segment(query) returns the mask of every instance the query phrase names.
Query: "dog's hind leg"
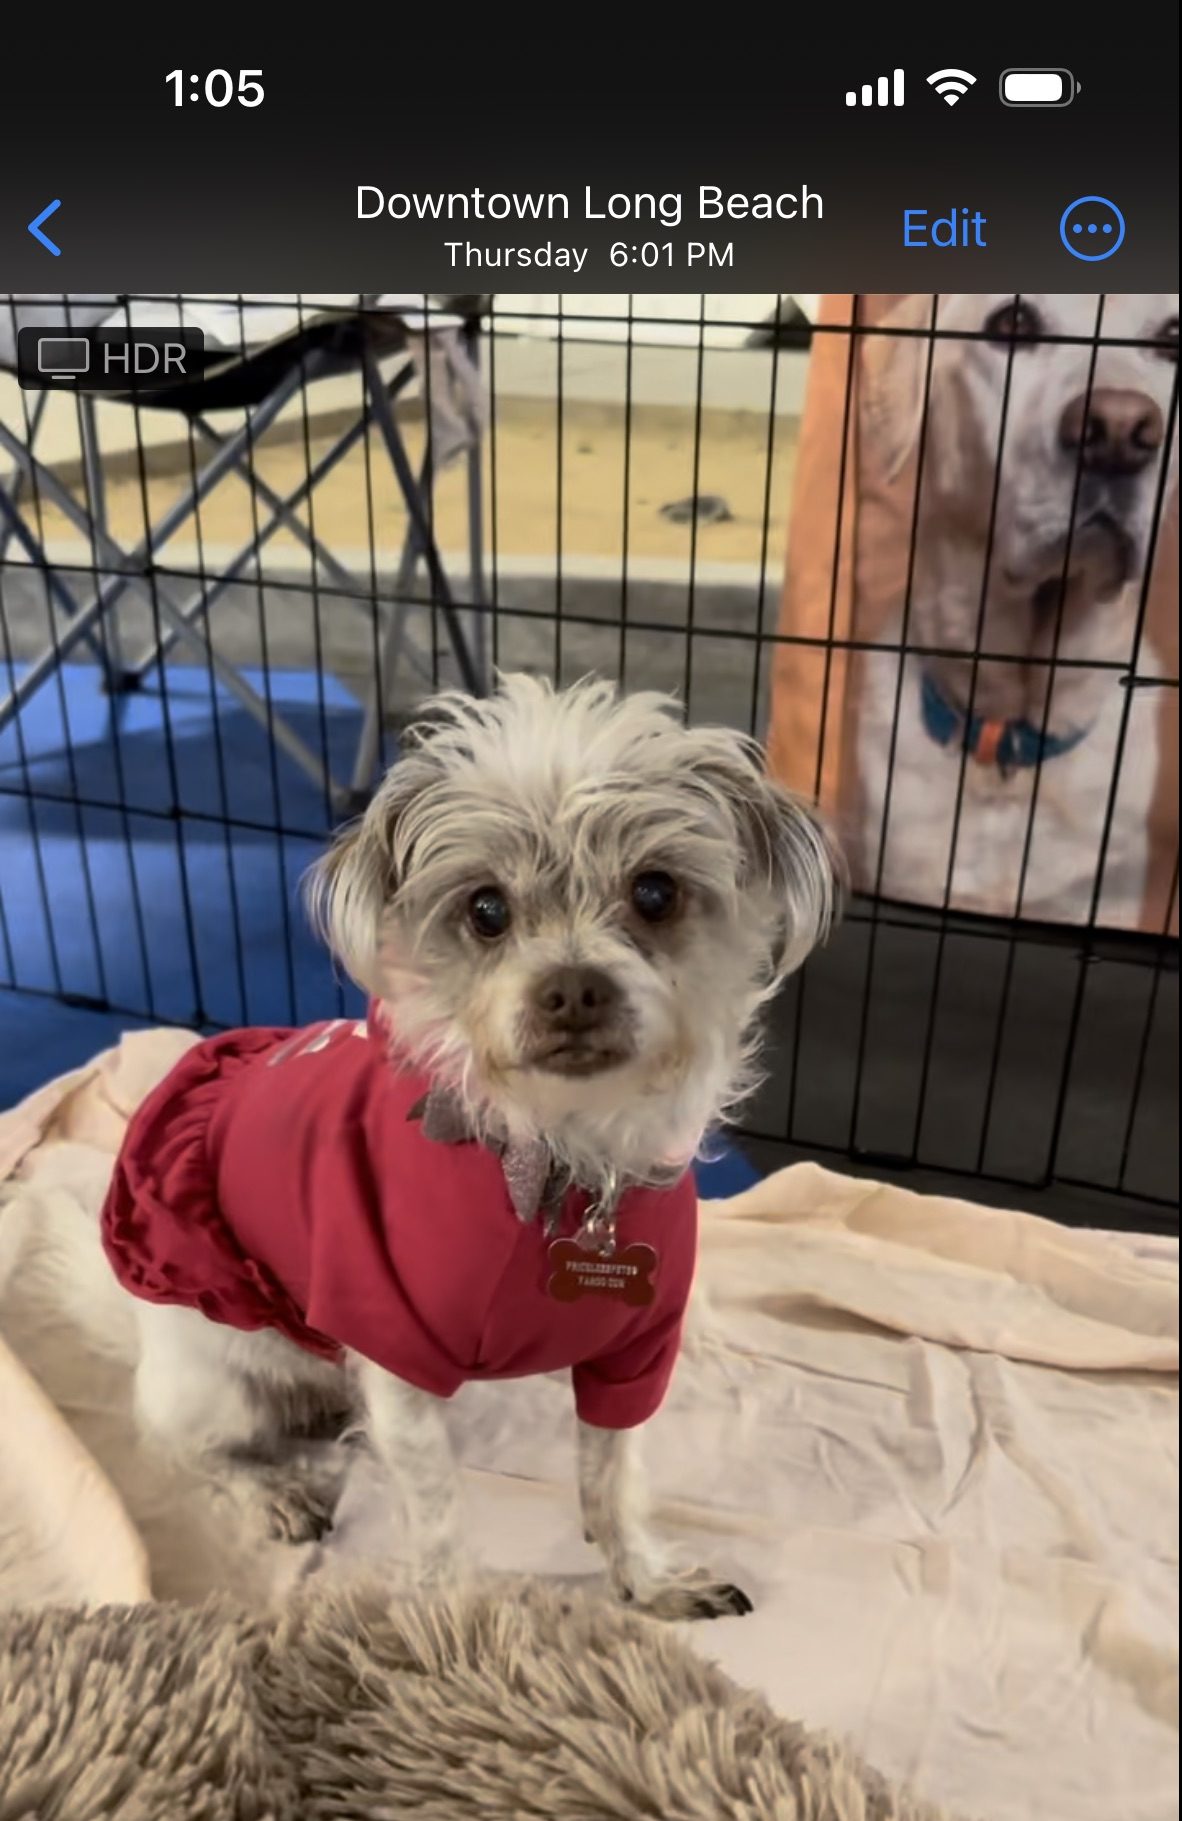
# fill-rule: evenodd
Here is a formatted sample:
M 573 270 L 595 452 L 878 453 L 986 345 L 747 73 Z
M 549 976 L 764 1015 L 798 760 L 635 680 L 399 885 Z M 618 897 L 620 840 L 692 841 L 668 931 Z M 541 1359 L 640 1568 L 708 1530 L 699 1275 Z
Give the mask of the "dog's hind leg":
M 285 1428 L 284 1418 L 295 1400 L 303 1404 L 320 1392 L 326 1401 L 341 1401 L 345 1379 L 340 1369 L 307 1355 L 272 1332 L 249 1334 L 210 1321 L 192 1309 L 138 1303 L 140 1352 L 135 1379 L 135 1413 L 140 1430 L 218 1492 L 229 1496 L 273 1538 L 294 1543 L 318 1539 L 329 1532 L 344 1477 L 340 1454 L 305 1446 Z
M 600 1547 L 606 1559 L 612 1588 L 618 1598 L 656 1617 L 675 1620 L 741 1615 L 753 1610 L 751 1601 L 738 1586 L 717 1580 L 704 1570 L 678 1571 L 671 1569 L 649 1526 L 647 1489 L 639 1455 L 637 1430 L 612 1430 L 578 1423 L 579 1480 L 585 1531 Z

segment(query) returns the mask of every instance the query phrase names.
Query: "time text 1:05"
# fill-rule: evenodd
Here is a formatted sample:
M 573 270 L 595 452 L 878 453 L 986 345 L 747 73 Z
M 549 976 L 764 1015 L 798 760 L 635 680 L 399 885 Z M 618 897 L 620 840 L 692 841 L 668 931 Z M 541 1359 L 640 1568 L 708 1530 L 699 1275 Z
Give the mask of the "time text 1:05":
M 255 109 L 264 101 L 264 91 L 261 81 L 262 71 L 258 69 L 241 71 L 236 76 L 224 69 L 213 69 L 203 74 L 195 73 L 187 77 L 182 69 L 177 69 L 166 75 L 165 82 L 174 86 L 174 107 L 181 108 L 187 100 L 195 104 L 203 101 L 212 108 L 221 109 L 236 101 L 242 107 Z

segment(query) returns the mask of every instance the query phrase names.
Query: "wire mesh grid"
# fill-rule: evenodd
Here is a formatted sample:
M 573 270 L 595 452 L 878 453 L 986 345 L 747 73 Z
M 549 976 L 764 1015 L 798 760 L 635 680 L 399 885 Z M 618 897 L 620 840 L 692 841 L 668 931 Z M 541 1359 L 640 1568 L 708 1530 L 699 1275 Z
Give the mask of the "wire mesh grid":
M 1171 372 L 1131 610 L 1129 649 L 1116 656 L 1064 648 L 1087 447 L 1076 450 L 1060 581 L 1042 650 L 1032 720 L 1039 734 L 1013 903 L 986 916 L 961 908 L 954 876 L 971 755 L 961 744 L 946 873 L 936 902 L 908 902 L 883 876 L 909 661 L 948 657 L 913 615 L 937 349 L 990 341 L 1001 361 L 996 421 L 981 500 L 988 527 L 970 640 L 954 649 L 967 672 L 966 726 L 988 667 L 1031 668 L 1031 652 L 988 643 L 985 621 L 1019 362 L 1026 358 L 1021 299 L 1012 300 L 1007 333 L 948 326 L 934 297 L 918 327 L 876 321 L 855 297 L 845 320 L 813 324 L 812 349 L 835 337 L 844 377 L 825 599 L 818 630 L 788 623 L 780 601 L 805 354 L 780 297 L 744 320 L 706 296 L 681 300 L 677 355 L 659 347 L 669 314 L 632 295 L 599 312 L 585 299 L 415 299 L 410 343 L 381 372 L 413 372 L 418 384 L 399 405 L 403 456 L 422 511 L 417 548 L 361 359 L 343 361 L 327 381 L 300 338 L 313 323 L 371 321 L 363 300 L 287 299 L 296 346 L 289 397 L 273 428 L 258 410 L 165 412 L 144 397 L 98 406 L 86 393 L 54 398 L 58 439 L 46 446 L 47 393 L 6 392 L 8 469 L 0 486 L 0 985 L 150 1020 L 213 1027 L 330 1017 L 358 1003 L 306 934 L 297 883 L 349 801 L 332 781 L 348 770 L 366 698 L 376 699 L 376 770 L 397 761 L 399 727 L 428 690 L 458 681 L 455 614 L 494 667 L 535 669 L 566 683 L 589 671 L 678 694 L 689 716 L 767 734 L 777 654 L 791 647 L 814 655 L 819 722 L 812 777 L 793 781 L 821 793 L 831 745 L 845 736 L 836 668 L 884 653 L 893 661 L 879 833 L 836 938 L 787 987 L 769 1012 L 767 1074 L 739 1134 L 768 1157 L 807 1154 L 881 1171 L 925 1170 L 968 1189 L 1026 1200 L 1047 1187 L 1096 1192 L 1111 1224 L 1171 1218 L 1176 1205 L 1177 852 L 1156 927 L 1108 928 L 1102 891 L 1136 701 L 1177 689 L 1145 637 L 1150 583 L 1169 512 L 1177 421 L 1176 334 L 1117 335 L 1099 297 L 1086 335 L 1040 328 L 1037 340 L 1083 351 L 1083 423 L 1089 423 L 1101 349 L 1139 348 Z M 858 363 L 871 340 L 919 343 L 922 381 L 900 614 L 889 634 L 845 623 L 837 608 L 858 450 Z M 1027 898 L 1056 676 L 1108 674 L 1120 693 L 1114 748 L 1083 906 L 1069 928 L 1041 919 Z M 482 371 L 485 414 L 474 456 L 445 473 L 430 448 L 439 372 L 423 351 L 436 324 L 457 322 Z M 269 331 L 276 300 L 135 295 L 118 300 L 115 321 L 212 305 L 235 324 L 226 349 L 246 362 Z M 238 436 L 235 511 L 201 478 Z M 4 721 L 3 698 L 18 692 L 42 652 L 44 685 Z M 318 766 L 294 767 L 280 734 L 292 726 Z M 80 607 L 105 594 L 114 601 L 79 635 Z M 252 721 L 226 678 L 242 676 L 259 709 Z M 177 502 L 191 501 L 183 543 L 168 527 Z M 176 632 L 177 590 L 198 642 Z M 737 466 L 743 498 L 719 496 Z M 393 663 L 389 625 L 406 613 Z

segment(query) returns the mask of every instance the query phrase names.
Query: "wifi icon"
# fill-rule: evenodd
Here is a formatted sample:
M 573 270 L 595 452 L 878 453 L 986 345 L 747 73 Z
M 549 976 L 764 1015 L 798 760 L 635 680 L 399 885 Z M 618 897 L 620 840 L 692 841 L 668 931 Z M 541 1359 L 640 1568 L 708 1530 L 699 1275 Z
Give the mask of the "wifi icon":
M 955 106 L 977 79 L 967 71 L 950 68 L 934 72 L 926 78 L 927 82 L 946 102 L 949 106 Z

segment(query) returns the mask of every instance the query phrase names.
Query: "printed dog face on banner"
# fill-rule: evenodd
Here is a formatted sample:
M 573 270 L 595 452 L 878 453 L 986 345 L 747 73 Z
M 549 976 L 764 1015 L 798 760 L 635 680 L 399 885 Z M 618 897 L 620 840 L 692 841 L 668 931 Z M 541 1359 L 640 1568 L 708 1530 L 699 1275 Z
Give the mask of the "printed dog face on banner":
M 855 873 L 859 883 L 893 897 L 987 913 L 1137 925 L 1146 889 L 1150 806 L 1158 786 L 1160 645 L 1140 606 L 1164 535 L 1177 536 L 1169 503 L 1176 489 L 1177 296 L 965 295 L 902 298 L 863 340 L 857 375 L 858 499 L 873 495 L 878 511 L 856 516 L 852 631 L 877 646 L 852 664 L 850 716 L 856 752 Z
M 895 475 L 910 456 L 924 467 L 915 557 L 925 570 L 921 616 L 939 646 L 1049 658 L 1060 592 L 1065 596 L 1058 657 L 1127 656 L 1116 619 L 1087 611 L 1115 599 L 1144 574 L 1163 461 L 1174 461 L 1165 444 L 1177 361 L 1177 296 L 1130 297 L 957 295 L 903 300 L 882 328 L 929 329 L 934 321 L 935 335 L 877 336 L 867 351 L 864 431 L 870 458 Z M 978 681 L 978 705 L 985 714 L 1031 707 L 1031 677 L 1016 666 L 985 667 Z M 957 554 L 931 585 L 929 551 L 946 557 L 952 547 Z

